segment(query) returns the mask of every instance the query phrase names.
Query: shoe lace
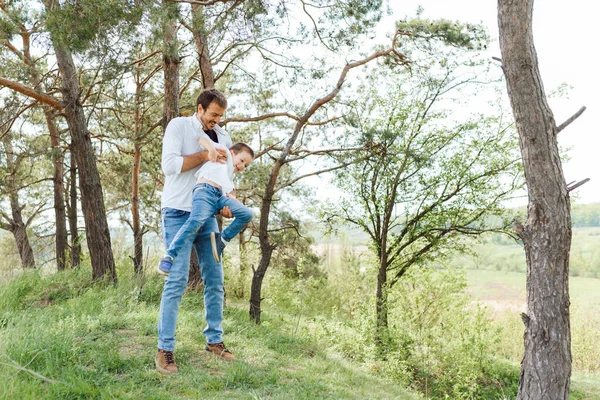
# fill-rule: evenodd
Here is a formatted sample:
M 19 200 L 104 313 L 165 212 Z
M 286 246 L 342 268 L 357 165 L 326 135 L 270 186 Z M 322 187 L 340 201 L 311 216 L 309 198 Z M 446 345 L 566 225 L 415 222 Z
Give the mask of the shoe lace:
M 174 353 L 170 351 L 164 351 L 165 361 L 166 359 L 167 364 L 175 364 L 174 355 Z
M 224 343 L 218 343 L 211 346 L 218 348 L 217 349 L 221 351 L 221 353 L 232 353 L 225 347 Z

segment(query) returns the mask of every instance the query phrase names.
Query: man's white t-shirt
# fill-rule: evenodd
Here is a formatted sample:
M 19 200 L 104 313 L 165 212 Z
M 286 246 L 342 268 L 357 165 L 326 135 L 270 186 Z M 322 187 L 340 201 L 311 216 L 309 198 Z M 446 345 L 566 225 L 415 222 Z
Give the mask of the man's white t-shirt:
M 162 150 L 162 160 L 161 164 L 165 179 L 161 201 L 161 208 L 173 208 L 186 211 L 191 211 L 192 201 L 192 190 L 196 183 L 195 175 L 200 167 L 196 167 L 184 172 L 180 172 L 183 165 L 183 156 L 191 155 L 204 150 L 198 141 L 198 137 L 205 134 L 199 121 L 195 115 L 188 117 L 178 117 L 170 121 L 165 131 Z M 227 148 L 231 147 L 232 143 L 230 136 L 226 131 L 217 125 L 214 129 L 219 143 Z
M 203 179 L 211 181 L 219 185 L 224 195 L 234 190 L 233 178 L 234 168 L 231 152 L 227 151 L 227 160 L 225 164 L 208 161 L 201 165 L 200 169 L 196 173 L 197 180 Z M 221 148 L 227 150 L 225 146 L 215 143 L 215 148 Z

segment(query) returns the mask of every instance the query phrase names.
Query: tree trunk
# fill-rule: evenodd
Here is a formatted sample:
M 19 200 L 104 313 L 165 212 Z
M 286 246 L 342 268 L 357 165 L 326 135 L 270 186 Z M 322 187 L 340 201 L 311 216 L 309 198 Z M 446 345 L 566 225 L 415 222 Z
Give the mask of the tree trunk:
M 86 236 L 92 267 L 92 275 L 95 280 L 108 274 L 111 281 L 116 283 L 117 279 L 110 238 L 110 233 L 107 221 L 100 178 L 83 108 L 79 98 L 81 90 L 79 84 L 75 66 L 70 51 L 54 43 L 56 57 L 61 75 L 64 107 L 66 117 L 72 139 L 72 151 L 79 169 L 79 185 L 86 232 Z
M 203 285 L 202 277 L 201 273 L 197 254 L 195 250 L 192 250 L 190 260 L 190 267 L 188 276 L 188 280 L 187 287 L 192 290 L 195 290 L 199 288 Z
M 521 315 L 525 326 L 524 344 L 525 350 L 521 368 L 518 399 L 568 399 L 571 373 L 571 348 L 568 281 L 569 257 L 571 238 L 570 201 L 561 165 L 556 137 L 558 132 L 553 115 L 547 103 L 539 72 L 532 31 L 533 0 L 515 1 L 499 0 L 499 22 L 502 59 L 510 99 L 520 140 L 523 164 L 529 194 L 528 215 L 525 226 L 517 226 L 525 248 L 527 264 L 527 314 Z
M 247 229 L 246 228 L 240 232 L 238 236 L 239 242 L 239 252 L 240 256 L 239 273 L 237 283 L 234 290 L 234 296 L 239 299 L 244 298 L 245 296 L 245 280 L 246 274 L 249 268 L 249 264 L 247 244 L 245 233 Z
M 8 193 L 11 210 L 11 216 L 4 214 L 7 220 L 7 224 L 2 223 L 1 227 L 11 232 L 15 239 L 23 269 L 35 268 L 35 263 L 34 254 L 28 238 L 27 229 L 27 224 L 24 222 L 22 214 L 22 206 L 20 206 L 18 196 L 18 186 L 16 181 L 17 170 L 19 166 L 19 162 L 15 158 L 10 134 L 6 134 L 2 139 L 6 155 L 6 162 L 9 172 L 5 178 L 6 189 Z
M 71 152 L 71 164 L 69 172 L 69 181 L 70 185 L 69 190 L 69 202 L 67 202 L 67 208 L 69 228 L 71 243 L 71 254 L 70 256 L 71 268 L 78 268 L 80 264 L 81 254 L 81 245 L 78 231 L 77 212 L 77 187 L 76 183 L 77 175 L 77 170 L 76 163 L 74 159 L 72 151 Z M 73 146 L 71 143 L 71 150 Z
M 177 28 L 179 13 L 178 5 L 167 0 L 163 0 L 162 6 L 165 12 L 163 23 L 163 36 L 164 40 L 163 47 L 163 64 L 164 86 L 163 125 L 163 131 L 165 130 L 170 120 L 179 116 L 179 71 L 180 61 L 178 48 L 179 44 L 177 37 Z
M 385 333 L 388 327 L 388 309 L 387 272 L 388 264 L 387 259 L 387 255 L 385 251 L 381 250 L 380 262 L 377 280 L 376 301 L 376 322 L 375 343 L 379 346 L 383 346 Z M 385 246 L 385 242 L 384 240 L 383 246 Z
M 64 159 L 62 150 L 60 146 L 60 134 L 54 119 L 55 117 L 52 107 L 42 103 L 42 107 L 46 121 L 50 136 L 52 151 L 52 157 L 54 169 L 53 180 L 54 207 L 55 213 L 55 250 L 57 270 L 64 270 L 66 263 L 67 237 L 66 216 L 64 193 L 64 183 L 63 179 L 64 171 Z M 30 79 L 33 87 L 38 88 L 43 88 L 43 83 L 40 74 L 30 53 L 30 48 L 29 43 L 30 37 L 22 29 L 21 33 L 25 44 L 23 53 L 25 62 L 29 67 Z
M 18 197 L 15 191 L 10 196 L 11 209 L 12 215 L 12 227 L 11 232 L 13 233 L 17 246 L 23 269 L 35 268 L 35 263 L 34 254 L 28 238 L 27 227 L 23 220 L 21 211 L 22 209 L 18 203 Z
M 202 77 L 202 87 L 205 89 L 213 88 L 215 81 L 209 50 L 208 41 L 206 35 L 206 30 L 203 12 L 203 6 L 196 4 L 192 6 L 193 18 L 193 25 L 194 29 L 193 34 L 195 44 L 198 55 L 199 65 Z
M 265 275 L 270 263 L 275 246 L 276 245 L 270 244 L 268 230 L 270 210 L 275 190 L 275 186 L 283 160 L 276 161 L 271 172 L 262 201 L 259 228 L 259 240 L 261 251 L 261 257 L 257 268 L 254 272 L 251 287 L 250 306 L 249 312 L 251 320 L 258 324 L 260 323 L 261 305 L 262 297 L 261 299 L 262 283 Z M 289 150 L 283 154 L 289 154 Z M 295 136 L 291 137 L 295 140 Z M 285 155 L 281 158 L 285 159 Z
M 64 183 L 63 179 L 64 171 L 64 160 L 62 151 L 59 140 L 60 136 L 59 131 L 54 120 L 52 111 L 49 106 L 43 106 L 45 116 L 48 128 L 50 133 L 51 143 L 53 150 L 53 163 L 54 169 L 53 182 L 55 220 L 55 249 L 57 270 L 64 270 L 66 265 L 67 236 L 66 215 L 64 192 Z
M 134 271 L 137 276 L 143 274 L 143 233 L 140 221 L 139 202 L 139 178 L 142 154 L 141 149 L 138 143 L 134 143 L 134 149 L 132 173 L 132 224 L 134 240 L 134 256 L 133 260 L 134 264 Z

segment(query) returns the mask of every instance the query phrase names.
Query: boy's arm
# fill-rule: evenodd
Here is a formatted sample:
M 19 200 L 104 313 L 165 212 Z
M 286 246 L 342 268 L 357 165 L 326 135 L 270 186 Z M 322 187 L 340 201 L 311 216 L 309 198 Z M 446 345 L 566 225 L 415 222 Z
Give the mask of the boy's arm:
M 200 144 L 208 153 L 207 157 L 208 161 L 212 161 L 214 162 L 218 160 L 219 156 L 219 155 L 216 149 L 212 140 L 207 136 L 201 136 L 198 140 Z

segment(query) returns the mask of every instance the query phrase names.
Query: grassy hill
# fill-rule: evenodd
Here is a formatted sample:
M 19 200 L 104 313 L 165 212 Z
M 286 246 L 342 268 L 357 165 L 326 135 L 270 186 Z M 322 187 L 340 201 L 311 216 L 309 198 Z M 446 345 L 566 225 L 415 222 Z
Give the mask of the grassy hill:
M 225 317 L 226 344 L 240 360 L 229 363 L 218 360 L 204 351 L 202 295 L 196 292 L 187 293 L 182 304 L 177 334 L 176 359 L 182 372 L 174 376 L 164 376 L 155 371 L 153 360 L 156 349 L 156 326 L 162 281 L 157 275 L 151 275 L 143 284 L 130 277 L 122 278 L 118 286 L 92 285 L 89 279 L 91 271 L 82 270 L 73 272 L 64 272 L 42 278 L 36 274 L 25 275 L 0 288 L 0 399 L 324 399 L 376 398 L 415 399 L 419 397 L 363 365 L 353 363 L 333 351 L 325 344 L 302 335 L 307 320 L 280 310 L 265 316 L 262 324 L 257 326 L 249 321 L 246 302 L 228 300 Z

